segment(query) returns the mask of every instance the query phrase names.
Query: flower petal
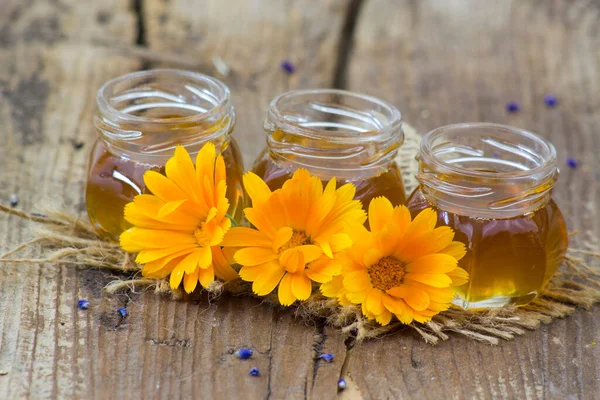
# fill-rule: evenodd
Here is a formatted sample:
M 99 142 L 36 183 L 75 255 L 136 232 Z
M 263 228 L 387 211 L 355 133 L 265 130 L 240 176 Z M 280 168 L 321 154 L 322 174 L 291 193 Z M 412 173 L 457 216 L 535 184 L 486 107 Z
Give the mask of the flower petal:
M 287 271 L 291 273 L 295 273 L 304 269 L 306 264 L 304 258 L 304 254 L 296 248 L 292 248 L 283 252 L 279 258 L 280 263 Z
M 440 288 L 449 287 L 452 283 L 451 278 L 446 274 L 440 274 L 418 273 L 407 273 L 403 279 L 408 280 L 419 282 L 427 285 Z
M 175 267 L 171 273 L 170 278 L 170 288 L 174 290 L 178 288 L 183 278 L 184 273 L 184 269 L 180 264 Z
M 222 249 L 218 246 L 213 246 L 211 249 L 212 255 L 213 267 L 215 275 L 219 278 L 225 281 L 230 281 L 238 278 L 238 274 L 228 261 L 224 254 Z
M 271 267 L 267 269 L 261 274 L 258 277 L 253 283 L 252 288 L 254 293 L 260 296 L 264 296 L 272 292 L 279 283 L 286 271 L 278 265 L 275 267 Z M 273 266 L 270 262 L 268 265 Z
M 277 232 L 277 228 L 274 226 L 272 221 L 267 214 L 255 208 L 247 208 L 243 210 L 247 220 L 255 227 L 268 237 L 270 238 L 274 238 Z
M 140 251 L 135 260 L 138 264 L 144 264 L 161 259 L 162 258 L 171 256 L 179 253 L 188 251 L 191 252 L 199 246 L 193 244 L 157 249 L 145 249 Z
M 308 299 L 312 291 L 312 287 L 311 280 L 305 275 L 303 271 L 292 274 L 292 292 L 297 299 L 301 301 Z
M 174 201 L 188 198 L 187 194 L 182 190 L 170 179 L 156 171 L 149 170 L 144 173 L 143 179 L 147 189 L 153 194 L 165 202 Z
M 389 324 L 391 320 L 392 316 L 391 312 L 384 308 L 382 313 L 378 315 L 376 315 L 376 320 L 380 325 L 385 326 Z
M 387 290 L 387 293 L 392 296 L 403 299 L 410 307 L 417 311 L 425 310 L 429 306 L 430 300 L 427 292 L 415 286 L 409 285 L 404 285 L 396 287 Z
M 133 227 L 122 233 L 120 239 L 121 247 L 127 251 L 138 252 L 144 249 L 159 249 L 184 245 L 189 244 L 195 244 L 196 240 L 192 234 L 166 230 L 155 230 Z
M 368 216 L 369 224 L 371 232 L 375 233 L 383 229 L 391 220 L 394 209 L 393 205 L 387 198 L 383 197 L 377 197 L 372 199 L 369 205 L 368 212 Z
M 199 198 L 200 188 L 196 180 L 196 176 L 194 165 L 186 149 L 182 146 L 177 146 L 173 157 L 168 160 L 165 167 L 166 176 L 174 182 L 182 191 L 186 193 L 187 197 L 199 203 L 200 197 Z
M 372 286 L 369 276 L 365 270 L 351 272 L 345 275 L 343 283 L 344 289 L 350 292 L 354 292 L 365 291 L 373 287 Z
M 270 239 L 263 233 L 255 229 L 244 227 L 232 227 L 225 235 L 221 244 L 226 247 L 246 247 L 250 246 L 255 247 L 271 247 L 272 243 Z
M 209 268 L 200 268 L 196 271 L 198 271 L 198 279 L 200 283 L 204 288 L 208 288 L 210 285 L 214 280 L 214 270 L 212 266 L 207 267 Z
M 316 282 L 322 283 L 329 282 L 333 276 L 339 275 L 342 271 L 342 266 L 340 262 L 336 260 L 332 260 L 326 257 L 321 257 L 309 264 L 305 270 L 305 272 L 310 279 Z
M 352 292 L 346 292 L 345 295 L 346 297 L 351 303 L 356 304 L 363 304 L 365 301 L 367 295 L 367 291 L 365 290 L 366 291 Z
M 252 172 L 248 172 L 244 175 L 243 180 L 244 186 L 250 198 L 251 198 L 253 207 L 259 207 L 267 202 L 272 193 L 267 184 L 257 175 Z
M 365 302 L 367 310 L 372 313 L 376 316 L 382 313 L 384 309 L 384 306 L 382 302 L 383 293 L 379 289 L 373 288 L 367 294 L 366 300 Z
M 383 256 L 382 252 L 375 248 L 372 248 L 365 253 L 363 261 L 366 267 L 370 267 L 380 261 Z
M 279 248 L 287 243 L 291 238 L 293 234 L 293 229 L 289 227 L 283 227 L 278 230 L 272 243 L 272 251 L 277 252 Z
M 167 202 L 164 204 L 158 212 L 158 218 L 164 218 L 171 214 L 175 211 L 183 204 L 188 200 L 185 199 L 181 199 L 183 200 L 178 200 Z
M 279 284 L 278 291 L 278 300 L 282 306 L 288 306 L 292 304 L 296 301 L 296 298 L 292 292 L 292 274 L 286 273 L 281 280 Z
M 212 182 L 210 183 L 214 186 L 215 183 L 214 178 L 214 173 L 216 153 L 216 148 L 213 142 L 208 142 L 202 146 L 196 157 L 196 162 L 195 166 L 196 170 L 196 182 L 200 183 L 204 181 L 204 177 L 207 176 Z M 209 206 L 213 204 L 209 204 Z
M 458 260 L 462 259 L 465 255 L 467 250 L 466 249 L 465 245 L 462 243 L 457 241 L 453 241 L 446 247 L 439 252 L 442 253 L 447 254 L 452 256 Z
M 237 263 L 246 266 L 251 266 L 261 264 L 277 259 L 278 255 L 269 248 L 255 247 L 248 247 L 240 250 L 236 252 L 234 258 Z
M 212 254 L 211 247 L 207 246 L 199 248 L 199 256 L 198 260 L 197 265 L 200 269 L 205 269 L 209 267 L 212 263 Z
M 198 250 L 193 252 L 188 255 L 180 262 L 179 267 L 183 269 L 185 273 L 190 274 L 191 274 L 197 269 L 199 258 L 200 260 L 201 253 L 199 248 Z
M 343 276 L 336 276 L 329 282 L 325 283 L 320 286 L 320 290 L 322 294 L 326 297 L 333 298 L 337 297 L 344 291 L 343 284 Z
M 455 269 L 458 261 L 452 256 L 445 254 L 430 254 L 421 257 L 406 265 L 405 268 L 407 272 L 428 273 L 447 273 Z
M 191 274 L 185 274 L 183 278 L 184 284 L 184 290 L 188 293 L 192 293 L 196 287 L 198 283 L 198 277 L 199 269 L 196 268 Z
M 331 236 L 330 244 L 333 253 L 337 253 L 344 250 L 349 249 L 352 245 L 352 238 L 347 234 L 343 233 L 341 234 L 335 234 Z
M 451 278 L 452 282 L 452 286 L 461 286 L 468 282 L 469 278 L 469 274 L 463 269 L 459 267 L 458 267 L 446 274 Z
M 388 296 L 383 296 L 383 300 L 384 306 L 398 318 L 398 320 L 404 324 L 409 324 L 413 321 L 413 317 L 415 313 L 402 299 L 395 298 Z

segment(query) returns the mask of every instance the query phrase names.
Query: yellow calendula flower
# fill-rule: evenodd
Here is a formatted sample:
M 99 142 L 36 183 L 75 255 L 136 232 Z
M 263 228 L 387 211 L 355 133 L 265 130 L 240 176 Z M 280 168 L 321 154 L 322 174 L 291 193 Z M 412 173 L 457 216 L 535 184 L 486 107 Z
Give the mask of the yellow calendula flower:
M 143 265 L 142 273 L 145 277 L 164 278 L 170 274 L 170 287 L 175 289 L 184 281 L 184 289 L 189 293 L 193 291 L 199 282 L 203 287 L 207 287 L 213 282 L 215 275 L 224 280 L 237 279 L 237 274 L 228 261 L 220 246 L 225 233 L 230 229 L 231 221 L 226 215 L 230 203 L 226 196 L 226 176 L 225 165 L 222 155 L 217 156 L 214 144 L 207 142 L 198 153 L 195 167 L 190 156 L 184 147 L 178 146 L 173 157 L 165 164 L 166 176 L 154 171 L 148 171 L 143 175 L 147 189 L 153 194 L 141 194 L 125 207 L 125 219 L 134 226 L 120 235 L 120 244 L 123 249 L 130 252 L 139 252 L 135 262 Z
M 307 170 L 299 169 L 281 188 L 272 192 L 264 181 L 251 172 L 244 175 L 244 185 L 252 201 L 252 207 L 244 210 L 246 218 L 256 229 L 241 227 L 232 228 L 226 235 L 222 245 L 241 249 L 234 254 L 235 261 L 241 265 L 240 276 L 243 280 L 253 282 L 252 289 L 259 296 L 270 294 L 278 285 L 278 298 L 280 303 L 287 306 L 298 300 L 306 300 L 312 292 L 312 281 L 320 283 L 328 282 L 341 272 L 341 266 L 336 259 L 339 252 L 350 247 L 352 243 L 346 229 L 349 225 L 365 223 L 366 216 L 359 201 L 353 200 L 356 188 L 350 183 L 336 189 L 336 180 L 332 179 L 324 189 L 322 181 L 317 177 L 311 176 Z
M 435 228 L 438 214 L 431 209 L 422 210 L 412 221 L 409 211 L 405 206 L 395 207 L 385 198 L 380 197 L 371 201 L 368 215 L 371 232 L 361 226 L 352 230 L 350 234 L 354 244 L 340 258 L 343 265 L 342 274 L 321 286 L 321 291 L 326 297 L 336 297 L 341 305 L 353 304 L 362 305 L 362 312 L 369 319 L 374 319 L 382 325 L 388 325 L 393 315 L 403 323 L 408 324 L 413 321 L 426 322 L 440 312 L 448 309 L 456 291 L 456 287 L 467 283 L 468 274 L 456 265 L 466 252 L 465 247 L 462 243 L 453 241 L 454 233 L 450 227 Z

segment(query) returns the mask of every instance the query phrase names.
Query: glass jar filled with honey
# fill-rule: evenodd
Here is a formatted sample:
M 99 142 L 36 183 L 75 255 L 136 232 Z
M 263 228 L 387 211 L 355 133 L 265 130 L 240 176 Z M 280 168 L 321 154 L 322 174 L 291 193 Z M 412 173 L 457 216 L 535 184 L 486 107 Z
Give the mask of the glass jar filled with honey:
M 267 147 L 258 158 L 253 167 L 253 172 L 262 178 L 272 190 L 279 189 L 297 168 L 304 168 L 325 182 L 336 176 L 338 186 L 351 182 L 357 187 L 356 197 L 361 200 L 366 209 L 374 197 L 385 196 L 395 205 L 404 204 L 406 196 L 400 171 L 394 159 L 404 138 L 400 112 L 392 105 L 373 97 L 341 90 L 323 89 L 286 92 L 272 100 L 264 126 L 267 133 Z
M 98 112 L 95 118 L 95 125 L 100 136 L 92 150 L 89 166 L 86 199 L 88 215 L 95 228 L 105 237 L 116 240 L 129 225 L 124 219 L 124 206 L 137 195 L 145 192 L 143 176 L 146 171 L 152 169 L 162 172 L 168 159 L 173 156 L 176 145 L 183 145 L 194 160 L 200 148 L 207 142 L 213 142 L 225 159 L 227 178 L 227 194 L 230 204 L 229 214 L 234 220 L 241 221 L 244 198 L 242 179 L 243 168 L 241 154 L 231 135 L 235 120 L 234 108 L 231 103 L 229 89 L 222 82 L 205 75 L 181 70 L 149 70 L 125 75 L 109 81 L 100 88 L 97 95 Z
M 438 226 L 446 225 L 455 229 L 455 239 L 466 244 L 467 252 L 458 264 L 470 274 L 469 282 L 459 288 L 459 296 L 454 303 L 465 309 L 496 307 L 508 304 L 523 305 L 535 298 L 547 284 L 563 260 L 567 248 L 568 238 L 564 217 L 551 197 L 551 190 L 558 178 L 555 149 L 550 143 L 535 134 L 509 126 L 481 123 L 471 123 L 445 126 L 434 130 L 423 137 L 418 160 L 420 165 L 418 175 L 419 187 L 409 196 L 408 207 L 414 215 L 426 207 L 433 207 L 438 212 Z

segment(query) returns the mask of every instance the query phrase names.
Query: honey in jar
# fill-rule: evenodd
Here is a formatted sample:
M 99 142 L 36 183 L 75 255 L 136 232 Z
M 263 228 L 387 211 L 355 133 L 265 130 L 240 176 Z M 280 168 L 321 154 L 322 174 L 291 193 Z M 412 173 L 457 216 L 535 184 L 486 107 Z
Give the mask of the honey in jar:
M 231 104 L 229 89 L 220 81 L 205 75 L 185 71 L 171 70 L 152 70 L 129 74 L 109 81 L 99 90 L 97 98 L 98 108 L 95 124 L 100 137 L 93 147 L 90 160 L 86 195 L 87 211 L 93 226 L 105 237 L 115 240 L 129 225 L 124 219 L 124 206 L 137 195 L 145 192 L 143 177 L 145 172 L 152 169 L 163 172 L 167 160 L 172 157 L 176 146 L 183 145 L 194 160 L 200 148 L 207 142 L 213 142 L 223 157 L 226 165 L 227 197 L 230 203 L 228 214 L 236 221 L 241 221 L 244 204 L 244 193 L 242 183 L 243 168 L 241 154 L 231 134 L 235 119 L 234 109 Z
M 405 192 L 399 168 L 394 160 L 404 137 L 401 127 L 401 114 L 394 106 L 372 97 L 341 90 L 324 89 L 288 92 L 276 97 L 270 104 L 265 126 L 267 134 L 267 146 L 254 163 L 252 170 L 265 181 L 272 190 L 280 188 L 287 179 L 291 178 L 296 169 L 303 167 L 326 182 L 335 176 L 338 187 L 349 182 L 356 186 L 356 197 L 363 202 L 363 206 L 367 208 L 372 198 L 385 195 L 394 205 L 405 204 Z
M 458 264 L 470 274 L 469 282 L 459 288 L 459 296 L 454 303 L 465 309 L 496 307 L 508 304 L 523 305 L 535 298 L 541 292 L 564 259 L 568 238 L 565 221 L 557 205 L 551 198 L 551 190 L 558 177 L 555 148 L 542 138 L 524 130 L 496 124 L 473 123 L 446 126 L 430 132 L 423 138 L 419 155 L 418 188 L 411 194 L 407 205 L 413 215 L 428 207 L 433 207 L 438 213 L 438 226 L 451 226 L 455 232 L 455 239 L 466 244 L 467 252 Z

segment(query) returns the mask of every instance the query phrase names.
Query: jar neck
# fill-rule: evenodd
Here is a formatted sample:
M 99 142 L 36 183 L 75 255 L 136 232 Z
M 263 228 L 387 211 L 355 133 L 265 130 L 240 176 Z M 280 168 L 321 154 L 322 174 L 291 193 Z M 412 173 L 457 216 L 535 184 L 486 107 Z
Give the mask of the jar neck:
M 417 157 L 419 164 L 418 180 L 422 191 L 427 200 L 438 209 L 475 218 L 494 219 L 512 218 L 533 212 L 545 206 L 550 200 L 551 190 L 558 178 L 559 173 L 556 163 L 556 155 L 554 147 L 544 139 L 529 132 L 507 126 L 493 124 L 473 123 L 452 125 L 437 129 L 427 134 L 422 140 L 420 153 Z
M 176 146 L 183 145 L 192 156 L 207 142 L 214 142 L 218 150 L 227 147 L 235 121 L 235 114 L 230 99 L 229 89 L 220 81 L 205 75 L 180 70 L 150 70 L 125 75 L 107 82 L 97 93 L 98 112 L 94 120 L 101 139 L 110 152 L 123 158 L 153 165 L 163 165 L 173 154 Z
M 283 167 L 298 168 L 305 168 L 322 179 L 327 180 L 335 177 L 341 180 L 365 179 L 385 172 L 393 161 L 404 138 L 401 126 L 401 116 L 398 110 L 391 105 L 375 98 L 341 90 L 325 89 L 287 92 L 277 97 L 270 103 L 269 111 L 264 126 L 267 136 L 267 142 L 271 157 L 275 162 Z

